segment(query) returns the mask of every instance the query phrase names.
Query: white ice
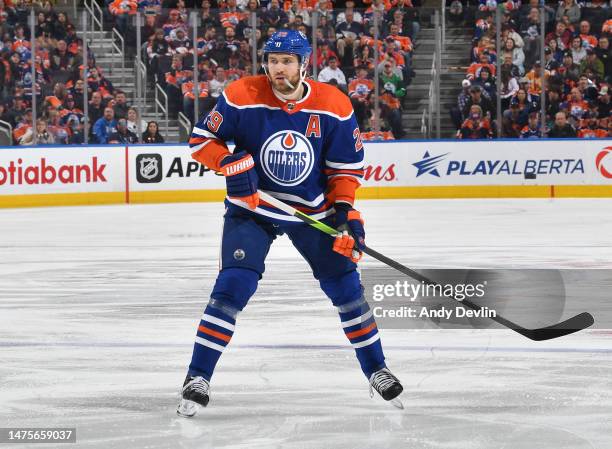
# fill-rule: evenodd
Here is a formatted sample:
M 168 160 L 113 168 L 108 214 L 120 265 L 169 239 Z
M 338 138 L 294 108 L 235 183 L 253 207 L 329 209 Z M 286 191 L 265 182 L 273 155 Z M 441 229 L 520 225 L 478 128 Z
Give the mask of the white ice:
M 175 416 L 176 398 L 190 358 L 195 329 L 216 275 L 222 204 L 167 204 L 0 210 L 0 427 L 77 427 L 77 444 L 51 447 L 108 448 L 328 448 L 579 449 L 612 447 L 612 332 L 591 330 L 553 341 L 534 343 L 507 330 L 380 330 L 389 366 L 405 384 L 404 410 L 395 409 L 380 399 L 369 397 L 367 385 L 339 325 L 337 314 L 286 237 L 276 241 L 268 259 L 265 276 L 255 297 L 240 316 L 236 333 L 213 378 L 211 404 L 191 421 Z M 612 268 L 612 208 L 609 200 L 405 200 L 360 202 L 371 246 L 411 267 L 483 267 L 498 266 Z

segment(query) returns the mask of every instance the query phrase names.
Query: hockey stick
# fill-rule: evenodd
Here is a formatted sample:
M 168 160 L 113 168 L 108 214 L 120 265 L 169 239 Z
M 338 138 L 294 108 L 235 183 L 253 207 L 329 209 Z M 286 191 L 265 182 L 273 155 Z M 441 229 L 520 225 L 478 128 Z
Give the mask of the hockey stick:
M 488 317 L 498 323 L 534 341 L 541 341 L 553 339 L 568 335 L 590 327 L 594 322 L 593 316 L 587 312 L 583 312 L 566 320 L 550 326 L 533 329 L 527 329 L 499 315 Z M 318 220 L 313 218 L 264 192 L 259 191 L 260 199 L 290 215 L 295 217 L 312 226 L 320 231 L 335 237 L 339 232 L 335 229 Z M 431 285 L 438 285 L 435 281 L 428 278 L 367 246 L 363 246 L 362 251 L 374 258 L 420 282 Z M 453 296 L 448 297 L 476 311 L 481 310 L 480 306 L 467 299 L 460 300 Z

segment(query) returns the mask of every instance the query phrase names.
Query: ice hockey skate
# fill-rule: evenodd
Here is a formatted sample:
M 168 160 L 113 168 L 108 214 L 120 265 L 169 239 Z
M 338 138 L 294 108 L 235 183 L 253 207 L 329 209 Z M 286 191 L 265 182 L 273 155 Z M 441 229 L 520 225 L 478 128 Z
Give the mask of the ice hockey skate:
M 403 388 L 400 382 L 387 368 L 384 368 L 375 372 L 371 375 L 369 380 L 370 384 L 370 396 L 373 397 L 375 389 L 385 401 L 389 401 L 397 408 L 404 409 L 403 404 L 399 397 L 403 390 Z
M 206 407 L 209 401 L 210 385 L 203 377 L 197 376 L 195 377 L 187 376 L 181 391 L 181 399 L 177 409 L 177 414 L 184 417 L 191 417 L 195 416 L 201 407 Z

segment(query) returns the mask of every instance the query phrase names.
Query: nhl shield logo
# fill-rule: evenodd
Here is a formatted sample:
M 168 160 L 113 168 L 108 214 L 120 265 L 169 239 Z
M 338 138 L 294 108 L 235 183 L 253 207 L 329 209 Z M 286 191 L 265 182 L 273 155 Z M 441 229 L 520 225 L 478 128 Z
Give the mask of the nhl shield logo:
M 161 181 L 162 177 L 162 159 L 160 154 L 141 154 L 136 157 L 136 177 L 138 182 L 143 183 L 157 183 Z

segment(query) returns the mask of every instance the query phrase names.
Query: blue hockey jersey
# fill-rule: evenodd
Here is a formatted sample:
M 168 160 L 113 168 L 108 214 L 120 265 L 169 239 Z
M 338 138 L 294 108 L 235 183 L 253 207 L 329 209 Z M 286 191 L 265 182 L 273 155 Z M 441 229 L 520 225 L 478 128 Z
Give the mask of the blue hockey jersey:
M 242 78 L 230 84 L 219 98 L 216 107 L 198 122 L 194 128 L 189 142 L 194 158 L 213 169 L 219 170 L 218 164 L 227 152 L 224 142 L 233 141 L 237 151 L 246 151 L 252 155 L 259 178 L 259 189 L 286 202 L 318 219 L 332 214 L 334 201 L 354 202 L 354 192 L 363 176 L 364 162 L 364 153 L 359 131 L 350 100 L 336 87 L 306 79 L 307 89 L 303 98 L 297 101 L 284 101 L 274 94 L 266 75 Z M 254 212 L 268 218 L 286 221 L 299 221 L 262 202 Z M 248 208 L 246 204 L 238 200 L 227 198 L 230 202 L 238 206 Z

